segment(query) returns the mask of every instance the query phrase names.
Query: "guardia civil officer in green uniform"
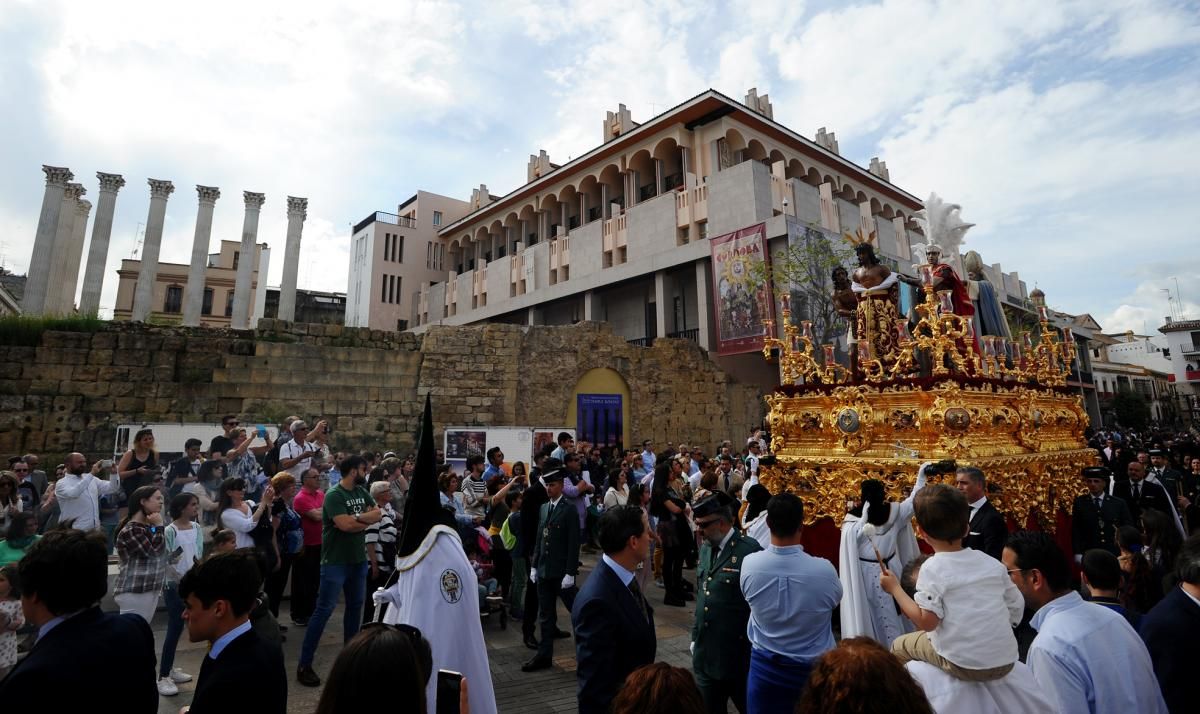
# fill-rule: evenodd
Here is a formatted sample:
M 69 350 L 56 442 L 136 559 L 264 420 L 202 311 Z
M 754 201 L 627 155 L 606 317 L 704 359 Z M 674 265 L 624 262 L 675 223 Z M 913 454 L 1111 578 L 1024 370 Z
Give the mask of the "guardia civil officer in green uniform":
M 722 714 L 727 711 L 727 701 L 731 698 L 739 712 L 746 713 L 746 691 L 751 645 L 746 635 L 750 609 L 739 584 L 741 567 L 746 556 L 762 550 L 757 541 L 742 534 L 733 522 L 733 500 L 727 493 L 718 491 L 693 505 L 694 520 L 705 536 L 699 557 L 695 618 L 691 633 L 694 674 L 708 712 Z
M 554 639 L 570 637 L 567 633 L 557 628 L 556 602 L 561 596 L 569 611 L 572 607 L 576 591 L 573 587 L 578 570 L 580 543 L 580 524 L 577 510 L 563 494 L 565 472 L 557 459 L 550 458 L 545 461 L 540 479 L 544 483 L 548 502 L 540 507 L 538 529 L 532 556 L 530 577 L 537 587 L 539 620 L 541 627 L 541 638 L 536 656 L 523 664 L 522 671 L 529 672 L 552 667 Z

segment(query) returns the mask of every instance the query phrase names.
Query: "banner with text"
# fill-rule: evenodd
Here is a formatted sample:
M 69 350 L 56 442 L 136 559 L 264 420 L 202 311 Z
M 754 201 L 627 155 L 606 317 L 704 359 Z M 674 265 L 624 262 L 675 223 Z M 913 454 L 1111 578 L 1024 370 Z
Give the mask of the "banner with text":
M 763 348 L 766 331 L 762 320 L 774 319 L 772 286 L 768 276 L 769 260 L 764 222 L 710 239 L 713 271 L 712 281 L 719 356 L 759 351 Z

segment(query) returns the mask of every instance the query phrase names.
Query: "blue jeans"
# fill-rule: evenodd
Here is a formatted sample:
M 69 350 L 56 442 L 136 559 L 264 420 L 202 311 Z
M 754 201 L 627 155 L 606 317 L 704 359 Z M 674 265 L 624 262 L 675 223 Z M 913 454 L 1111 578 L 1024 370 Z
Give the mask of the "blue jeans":
M 811 663 L 753 647 L 751 657 L 746 694 L 747 714 L 791 714 L 803 692 L 812 667 Z
M 344 626 L 344 641 L 348 642 L 360 629 L 365 596 L 365 589 L 368 564 L 364 562 L 346 565 L 324 564 L 320 565 L 320 577 L 316 608 L 307 625 L 299 660 L 299 667 L 311 666 L 317 646 L 326 624 L 337 605 L 339 593 L 345 593 Z
M 178 641 L 184 628 L 183 613 L 186 606 L 179 596 L 177 583 L 169 582 L 164 585 L 163 592 L 167 615 L 167 628 L 159 664 L 159 671 L 160 677 L 167 677 L 172 670 Z

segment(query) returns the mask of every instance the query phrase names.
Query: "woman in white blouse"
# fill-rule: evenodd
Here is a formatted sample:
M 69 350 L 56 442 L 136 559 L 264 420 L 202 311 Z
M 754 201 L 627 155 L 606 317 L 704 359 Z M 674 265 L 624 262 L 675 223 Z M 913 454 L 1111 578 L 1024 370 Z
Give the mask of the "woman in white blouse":
M 605 494 L 604 501 L 604 508 L 609 509 L 619 506 L 623 506 L 627 504 L 629 492 L 627 482 L 628 476 L 627 467 L 623 466 L 620 471 L 611 476 L 613 485 L 609 487 Z
M 268 512 L 274 496 L 274 490 L 269 486 L 265 489 L 262 502 L 255 506 L 254 502 L 243 500 L 247 482 L 242 478 L 232 477 L 222 481 L 218 502 L 218 509 L 221 526 L 235 532 L 235 548 L 254 547 L 255 543 L 251 535 L 261 518 Z

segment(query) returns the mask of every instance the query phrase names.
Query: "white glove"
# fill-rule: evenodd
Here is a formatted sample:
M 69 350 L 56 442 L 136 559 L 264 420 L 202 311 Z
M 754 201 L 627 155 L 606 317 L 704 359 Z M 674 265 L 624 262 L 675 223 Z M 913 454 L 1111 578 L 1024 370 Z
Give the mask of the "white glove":
M 689 645 L 689 651 L 694 657 L 695 646 L 695 642 L 690 642 Z
M 536 585 L 538 577 L 536 567 L 530 571 L 530 580 Z
M 562 589 L 568 589 L 574 586 L 575 582 L 574 576 L 568 574 L 564 576 L 561 585 Z

